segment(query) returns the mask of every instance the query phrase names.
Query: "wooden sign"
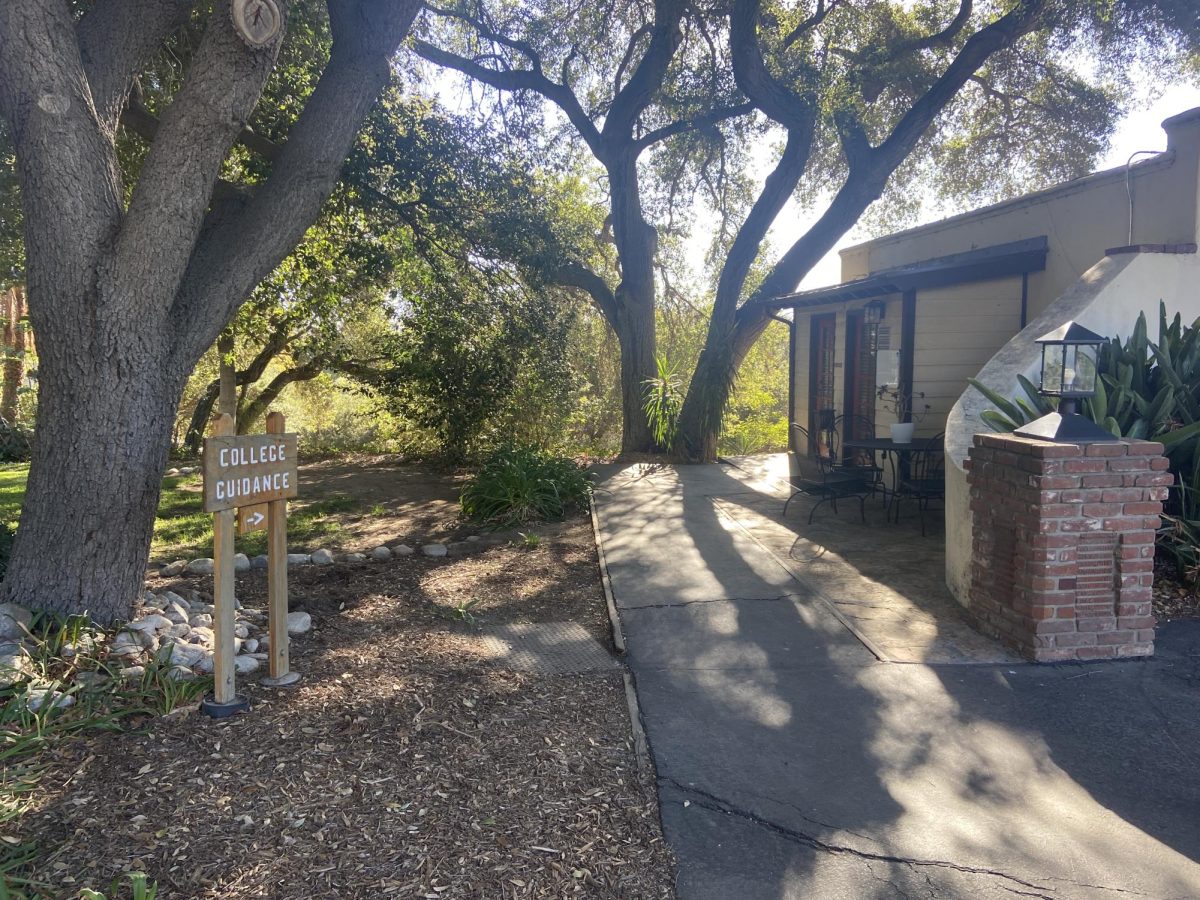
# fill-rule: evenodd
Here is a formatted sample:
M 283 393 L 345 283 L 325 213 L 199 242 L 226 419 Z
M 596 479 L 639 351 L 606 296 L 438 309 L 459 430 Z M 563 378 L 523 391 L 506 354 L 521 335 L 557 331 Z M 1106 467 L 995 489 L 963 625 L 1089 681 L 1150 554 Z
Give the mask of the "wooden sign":
M 267 416 L 267 434 L 238 437 L 232 434 L 235 426 L 231 415 L 223 414 L 215 421 L 213 437 L 206 439 L 203 458 L 205 509 L 214 513 L 214 691 L 201 702 L 201 712 L 213 718 L 222 718 L 250 710 L 248 700 L 235 692 L 235 589 L 234 542 L 235 518 L 238 530 L 254 530 L 264 527 L 268 530 L 268 616 L 270 640 L 269 677 L 261 680 L 264 685 L 281 686 L 295 683 L 300 676 L 290 670 L 287 626 L 287 498 L 297 496 L 296 434 L 284 434 L 284 416 L 274 411 Z
M 209 437 L 205 441 L 203 455 L 204 493 L 204 511 L 213 512 L 299 496 L 296 456 L 298 439 L 296 434 L 269 434 Z
M 237 531 L 239 535 L 249 533 L 254 531 L 267 529 L 269 504 L 264 503 L 250 506 L 237 507 Z

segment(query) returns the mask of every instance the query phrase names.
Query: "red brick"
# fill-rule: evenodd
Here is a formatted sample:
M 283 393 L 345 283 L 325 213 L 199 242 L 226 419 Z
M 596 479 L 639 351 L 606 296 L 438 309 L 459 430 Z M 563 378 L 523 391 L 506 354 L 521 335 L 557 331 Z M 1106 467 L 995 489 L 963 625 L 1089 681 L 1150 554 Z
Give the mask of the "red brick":
M 1078 612 L 1077 610 L 1076 627 L 1080 632 L 1110 632 L 1116 630 L 1116 619 L 1111 617 L 1097 618 L 1078 618 Z
M 1127 445 L 1115 442 L 1104 442 L 1087 445 L 1085 449 L 1085 455 L 1089 457 L 1101 457 L 1108 458 L 1125 456 L 1127 452 Z
M 1060 634 L 1054 636 L 1054 646 L 1059 647 L 1094 647 L 1099 643 L 1097 634 L 1072 633 L 1074 634 Z
M 1081 511 L 1084 516 L 1093 517 L 1099 517 L 1120 516 L 1124 511 L 1124 505 L 1120 503 L 1086 503 L 1081 506 Z
M 1096 531 L 1102 528 L 1102 520 L 1094 519 L 1073 519 L 1069 520 L 1061 520 L 1058 530 L 1067 533 L 1074 533 Z
M 1151 469 L 1151 459 L 1144 457 L 1126 457 L 1118 459 L 1111 459 L 1108 464 L 1108 470 L 1111 472 L 1136 472 Z
M 1123 476 L 1111 474 L 1103 474 L 1099 475 L 1085 475 L 1081 476 L 1081 487 L 1085 488 L 1095 488 L 1120 487 L 1123 483 Z
M 1032 456 L 1040 458 L 1064 458 L 1077 457 L 1080 451 L 1077 445 L 1055 443 L 1040 441 L 1028 443 L 1029 451 Z
M 1144 500 L 1145 496 L 1145 491 L 1135 487 L 1129 488 L 1117 488 L 1103 491 L 1101 496 L 1103 502 L 1107 503 L 1126 502 L 1139 502 Z
M 1155 635 L 1154 629 L 1139 629 L 1137 633 L 1137 640 L 1139 643 L 1146 642 L 1153 642 Z
M 1134 479 L 1133 483 L 1138 486 L 1157 487 L 1172 487 L 1175 483 L 1175 476 L 1169 472 L 1156 473 L 1152 474 L 1147 474 L 1137 475 Z
M 1162 456 L 1151 458 L 1150 469 L 1154 471 L 1165 471 L 1169 469 L 1169 460 Z
M 1143 519 L 1135 517 L 1115 517 L 1103 519 L 1102 524 L 1103 529 L 1107 531 L 1137 531 L 1145 528 Z
M 1122 512 L 1126 515 L 1158 516 L 1162 510 L 1162 506 L 1161 502 L 1147 501 L 1125 503 Z
M 1155 618 L 1152 616 L 1120 616 L 1117 623 L 1119 629 L 1126 630 L 1134 630 L 1153 629 L 1155 625 Z
M 1099 473 L 1104 473 L 1107 469 L 1107 464 L 1105 460 L 1101 459 L 1073 459 L 1069 460 L 1065 460 L 1062 465 L 1062 471 L 1071 474 L 1081 474 L 1086 473 L 1090 474 Z
M 1129 455 L 1161 456 L 1165 447 L 1162 443 L 1147 441 L 1132 441 L 1127 444 Z
M 1076 660 L 1075 650 L 1071 649 L 1037 649 L 1031 655 L 1034 662 L 1058 662 Z
M 1030 476 L 1031 486 L 1041 490 L 1065 490 L 1078 487 L 1080 483 L 1079 476 L 1060 475 Z
M 1115 631 L 1098 635 L 1096 643 L 1099 645 L 1117 645 L 1128 644 L 1136 642 L 1136 631 Z
M 1038 634 L 1058 634 L 1072 632 L 1076 631 L 1076 625 L 1075 621 L 1067 619 L 1044 619 L 1036 622 L 1034 630 Z
M 1055 613 L 1055 617 L 1059 619 L 1075 619 L 1075 609 L 1073 605 L 1071 606 L 1063 606 L 1053 607 Z

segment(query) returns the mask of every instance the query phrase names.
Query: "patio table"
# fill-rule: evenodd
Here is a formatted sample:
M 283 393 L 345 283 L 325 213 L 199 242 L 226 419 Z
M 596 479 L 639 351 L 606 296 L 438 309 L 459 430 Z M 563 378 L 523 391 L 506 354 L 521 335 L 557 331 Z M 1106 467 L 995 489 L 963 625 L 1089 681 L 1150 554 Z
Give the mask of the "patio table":
M 928 452 L 932 449 L 929 445 L 929 439 L 917 438 L 905 443 L 896 442 L 889 438 L 874 438 L 848 439 L 841 442 L 844 450 L 863 450 L 874 453 L 881 453 L 891 470 L 893 476 L 892 485 L 897 485 L 907 469 L 909 458 L 912 454 Z M 888 510 L 888 519 L 890 522 L 891 514 L 887 496 L 888 490 L 884 488 L 884 503 Z

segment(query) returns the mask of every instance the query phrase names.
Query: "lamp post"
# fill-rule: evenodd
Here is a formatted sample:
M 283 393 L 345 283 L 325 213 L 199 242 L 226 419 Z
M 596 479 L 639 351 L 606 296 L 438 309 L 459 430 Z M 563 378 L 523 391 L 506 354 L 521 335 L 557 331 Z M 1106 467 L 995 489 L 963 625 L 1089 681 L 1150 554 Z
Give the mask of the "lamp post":
M 1098 376 L 1097 364 L 1100 347 L 1107 339 L 1074 322 L 1069 322 L 1036 340 L 1042 347 L 1040 394 L 1060 397 L 1059 411 L 1050 413 L 1016 430 L 1016 435 L 1055 442 L 1081 444 L 1117 441 L 1110 432 L 1079 413 L 1079 401 L 1095 395 Z

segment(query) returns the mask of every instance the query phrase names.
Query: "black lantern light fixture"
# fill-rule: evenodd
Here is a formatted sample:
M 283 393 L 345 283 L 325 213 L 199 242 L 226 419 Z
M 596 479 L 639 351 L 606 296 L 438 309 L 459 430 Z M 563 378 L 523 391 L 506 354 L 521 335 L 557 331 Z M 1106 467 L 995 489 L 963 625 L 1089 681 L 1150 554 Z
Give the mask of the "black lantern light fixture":
M 864 321 L 867 326 L 876 326 L 882 322 L 886 314 L 886 304 L 884 300 L 876 299 L 867 303 L 864 308 Z
M 1060 397 L 1059 411 L 1050 413 L 1016 430 L 1016 435 L 1054 442 L 1084 444 L 1118 440 L 1110 432 L 1079 413 L 1078 401 L 1095 395 L 1098 375 L 1097 366 L 1100 347 L 1107 339 L 1074 322 L 1069 322 L 1036 340 L 1042 347 L 1041 379 L 1040 394 Z

